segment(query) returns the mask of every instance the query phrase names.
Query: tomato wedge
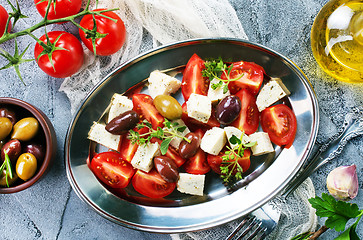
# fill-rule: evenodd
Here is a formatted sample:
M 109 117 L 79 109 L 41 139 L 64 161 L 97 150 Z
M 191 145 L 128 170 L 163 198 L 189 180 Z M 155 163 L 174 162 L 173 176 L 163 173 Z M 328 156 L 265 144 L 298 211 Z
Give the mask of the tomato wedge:
M 202 75 L 202 71 L 204 68 L 204 62 L 197 54 L 193 54 L 193 55 L 189 60 L 187 64 L 183 73 L 183 76 L 181 88 L 182 94 L 186 102 L 188 100 L 190 95 L 194 93 L 202 95 L 207 95 L 208 89 L 208 83 L 204 78 Z
M 178 167 L 182 166 L 185 163 L 186 159 L 182 158 L 179 154 L 176 149 L 169 145 L 168 149 L 165 155 L 167 157 L 173 160 Z M 160 146 L 161 142 L 163 141 L 157 138 L 153 138 L 149 141 L 153 142 L 151 143 L 158 142 Z
M 132 179 L 132 184 L 135 190 L 141 194 L 151 198 L 161 198 L 166 196 L 172 193 L 176 187 L 176 183 L 174 182 L 166 182 L 155 169 L 152 169 L 151 171 L 147 173 L 143 171 L 139 170 L 137 170 L 133 178 Z
M 153 128 L 153 129 L 157 129 L 159 127 L 163 128 L 164 117 L 158 112 L 153 103 L 153 101 L 152 97 L 146 94 L 134 94 L 132 99 L 133 103 L 133 110 L 137 112 L 142 118 L 144 118 L 152 124 Z
M 230 82 L 228 86 L 231 93 L 232 94 L 234 94 L 243 88 L 247 88 L 248 89 L 255 95 L 257 94 L 262 84 L 264 76 L 265 71 L 262 67 L 252 62 L 247 62 L 242 61 L 238 62 L 235 62 L 230 73 L 230 79 L 238 78 L 239 77 L 243 74 L 241 78 L 236 81 L 234 81 Z M 226 76 L 224 74 L 220 77 L 223 79 L 226 79 Z
M 256 100 L 254 96 L 246 89 L 241 89 L 236 95 L 241 101 L 241 109 L 240 113 L 238 117 L 235 121 L 231 123 L 231 125 L 236 127 L 243 131 L 247 134 L 251 134 L 255 132 L 257 130 L 259 123 L 259 112 L 256 104 Z
M 198 129 L 202 129 L 207 130 L 212 128 L 213 127 L 218 127 L 221 125 L 220 124 L 216 118 L 214 109 L 212 109 L 212 113 L 207 123 L 204 123 L 197 120 L 188 116 L 187 109 L 187 105 L 185 101 L 182 105 L 182 114 L 181 118 L 183 121 L 191 131 L 195 131 Z
M 213 155 L 209 154 L 207 155 L 207 159 L 208 163 L 213 171 L 220 175 L 221 173 L 220 167 L 222 163 L 222 156 L 225 155 L 225 151 L 221 151 L 219 155 Z M 249 168 L 250 166 L 250 159 L 251 151 L 248 149 L 246 149 L 245 148 L 243 157 L 242 157 L 238 159 L 238 163 L 242 168 L 245 173 Z M 237 172 L 235 171 L 232 173 L 234 174 Z
M 183 166 L 186 172 L 192 174 L 205 174 L 209 172 L 211 168 L 208 163 L 206 154 L 207 155 L 203 150 L 199 148 L 196 154 L 185 162 Z M 203 137 L 204 133 L 201 129 L 199 129 L 194 132 L 200 139 Z
M 96 175 L 99 180 L 111 187 L 116 188 L 125 188 L 129 183 L 131 179 L 135 172 L 135 171 L 131 164 L 122 158 L 120 154 L 115 152 L 102 152 L 93 157 L 91 164 L 91 168 L 92 172 Z
M 297 122 L 296 117 L 293 111 L 287 106 L 283 104 L 277 104 L 279 105 L 274 105 L 266 109 L 261 112 L 261 123 L 263 131 L 267 132 L 272 142 L 280 146 L 286 145 L 284 146 L 287 148 L 291 147 L 294 140 L 297 128 Z
M 130 139 L 128 139 L 128 137 L 129 133 L 124 133 L 126 134 L 121 135 L 121 139 L 120 143 L 118 150 L 121 155 L 122 158 L 131 163 L 131 161 L 137 151 L 138 145 L 137 143 L 132 143 Z M 139 132 L 137 133 L 142 134 L 147 132 L 150 130 L 146 127 L 140 129 L 134 128 L 133 130 Z

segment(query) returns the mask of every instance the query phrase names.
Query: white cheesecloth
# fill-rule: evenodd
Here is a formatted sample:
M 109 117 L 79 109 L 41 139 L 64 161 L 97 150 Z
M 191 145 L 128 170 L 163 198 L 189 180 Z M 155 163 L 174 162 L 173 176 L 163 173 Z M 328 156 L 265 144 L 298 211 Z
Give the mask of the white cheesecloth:
M 125 23 L 127 34 L 125 43 L 121 50 L 111 56 L 94 58 L 92 53 L 84 47 L 86 54 L 86 61 L 81 71 L 71 77 L 65 79 L 60 88 L 70 99 L 72 112 L 74 114 L 80 103 L 89 91 L 108 73 L 120 64 L 144 51 L 160 45 L 193 38 L 210 37 L 227 37 L 248 39 L 234 9 L 227 0 L 107 0 L 103 0 L 98 7 L 119 8 L 116 12 Z M 289 239 L 298 234 L 315 229 L 317 224 L 317 218 L 307 199 L 316 196 L 312 181 L 308 179 L 294 192 L 293 196 L 282 202 L 275 200 L 274 204 L 281 208 L 282 212 L 278 227 L 269 235 L 269 239 Z M 174 239 L 224 239 L 239 222 L 233 221 L 222 226 L 197 232 L 170 235 Z M 95 1 L 93 0 L 91 5 L 95 7 Z

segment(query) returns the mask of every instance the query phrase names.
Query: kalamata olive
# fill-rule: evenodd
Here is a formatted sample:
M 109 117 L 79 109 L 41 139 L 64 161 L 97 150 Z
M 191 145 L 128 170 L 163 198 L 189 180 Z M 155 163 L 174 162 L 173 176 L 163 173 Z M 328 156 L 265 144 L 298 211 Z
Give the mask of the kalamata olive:
M 191 157 L 195 155 L 199 148 L 201 140 L 195 133 L 189 132 L 191 133 L 186 134 L 185 137 L 186 138 L 190 140 L 190 143 L 189 143 L 185 140 L 182 141 L 179 145 L 179 153 L 182 158 L 186 159 Z
M 132 110 L 130 110 L 121 114 L 113 119 L 106 125 L 105 129 L 112 134 L 119 135 L 120 135 L 135 127 L 137 123 L 138 123 L 140 118 L 139 114 Z
M 9 118 L 13 126 L 16 123 L 17 119 L 15 112 L 7 108 L 0 108 L 0 117 L 4 117 Z
M 0 186 L 7 187 L 7 183 L 10 187 L 18 178 L 17 174 L 14 172 L 12 173 L 13 177 L 14 178 L 10 178 L 9 174 L 6 178 L 6 171 L 8 171 L 4 169 L 1 173 L 0 176 Z
M 37 169 L 37 161 L 34 155 L 30 153 L 24 153 L 20 155 L 16 163 L 16 172 L 19 178 L 20 178 L 25 181 L 26 181 L 32 177 L 35 173 Z
M 13 126 L 9 118 L 4 117 L 0 117 L 0 140 L 2 140 L 6 138 L 10 133 L 12 129 Z
M 45 150 L 43 145 L 42 144 L 34 143 L 28 143 L 25 145 L 23 145 L 23 153 L 30 153 L 34 155 L 38 161 L 44 160 L 43 159 L 45 155 Z
M 21 153 L 21 145 L 20 141 L 16 139 L 13 139 L 4 144 L 4 145 L 1 150 L 1 158 L 3 162 L 5 159 L 5 152 L 7 153 L 12 164 L 14 165 L 16 162 Z
M 176 99 L 171 96 L 167 95 L 159 95 L 154 98 L 153 102 L 156 108 L 162 116 L 170 120 L 174 120 L 180 118 L 182 114 L 182 108 L 180 104 Z
M 176 164 L 173 160 L 168 157 L 164 156 L 156 156 L 154 159 L 154 165 L 156 169 L 163 179 L 168 182 L 176 182 L 178 179 L 179 175 L 178 168 Z
M 28 117 L 20 120 L 14 125 L 13 130 L 11 137 L 13 139 L 17 139 L 21 141 L 28 141 L 32 139 L 37 133 L 39 128 L 39 124 L 37 120 L 33 117 Z
M 222 124 L 226 125 L 232 122 L 238 117 L 241 110 L 241 102 L 239 98 L 237 96 L 233 95 L 229 95 L 220 101 L 216 108 L 216 117 L 218 121 Z

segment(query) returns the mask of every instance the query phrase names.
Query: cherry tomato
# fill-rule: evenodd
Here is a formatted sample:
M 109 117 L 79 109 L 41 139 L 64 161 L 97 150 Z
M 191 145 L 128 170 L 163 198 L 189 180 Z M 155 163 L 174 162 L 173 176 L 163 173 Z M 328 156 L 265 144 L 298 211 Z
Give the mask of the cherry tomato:
M 62 31 L 55 31 L 49 32 L 47 34 L 51 43 L 54 43 L 56 47 L 64 49 L 58 49 L 54 51 L 51 55 L 52 63 L 47 54 L 42 55 L 43 47 L 36 43 L 34 51 L 35 58 L 37 62 L 39 67 L 46 73 L 51 76 L 57 78 L 63 78 L 68 77 L 79 71 L 83 64 L 84 58 L 83 49 L 81 44 L 75 36 L 69 33 Z M 40 40 L 47 43 L 46 35 L 43 35 Z M 57 40 L 58 36 L 60 38 Z
M 178 167 L 182 166 L 185 163 L 186 159 L 184 159 L 179 155 L 178 151 L 171 146 L 169 145 L 168 149 L 165 155 L 167 157 L 174 161 L 177 166 Z M 161 144 L 162 140 L 156 138 L 152 138 L 151 141 L 152 143 L 157 142 L 159 143 L 159 145 Z
M 231 93 L 232 94 L 234 94 L 243 88 L 247 88 L 248 89 L 255 95 L 257 94 L 262 84 L 264 76 L 264 69 L 260 66 L 252 62 L 246 62 L 240 61 L 242 62 L 235 62 L 230 73 L 230 79 L 238 78 L 239 77 L 243 74 L 243 75 L 239 80 L 235 81 L 231 81 L 228 86 Z M 223 79 L 226 79 L 226 76 L 224 74 L 220 77 Z
M 82 0 L 57 0 L 54 4 L 54 0 L 50 0 L 52 1 L 49 10 L 47 18 L 50 20 L 63 18 L 66 17 L 77 14 L 80 10 L 82 4 Z M 44 17 L 47 9 L 47 7 L 49 0 L 34 0 L 35 5 L 38 11 L 42 17 Z
M 214 155 L 208 154 L 207 157 L 208 164 L 209 164 L 212 170 L 218 174 L 222 174 L 221 173 L 220 167 L 222 163 L 222 156 L 225 155 L 225 151 L 220 151 L 222 152 L 218 155 Z M 239 158 L 238 159 L 238 163 L 242 168 L 245 173 L 249 168 L 250 166 L 250 157 L 251 153 L 249 149 L 246 149 L 245 148 L 243 157 Z M 233 174 L 237 173 L 236 172 L 234 169 Z
M 132 99 L 134 108 L 132 109 L 135 111 L 140 115 L 140 117 L 145 119 L 152 124 L 153 128 L 153 129 L 157 129 L 157 127 L 163 127 L 164 118 L 157 110 L 153 103 L 153 100 L 151 96 L 144 94 L 134 94 Z
M 181 118 L 183 121 L 191 131 L 194 131 L 201 128 L 205 130 L 211 129 L 213 127 L 219 127 L 220 125 L 219 121 L 216 119 L 214 109 L 212 109 L 212 113 L 207 123 L 204 123 L 197 120 L 188 116 L 187 109 L 187 105 L 185 101 L 182 105 L 182 114 Z
M 116 13 L 112 12 L 104 12 L 101 14 L 116 20 L 116 22 L 110 19 L 101 16 L 95 15 L 94 17 L 96 21 L 97 32 L 103 34 L 108 34 L 102 38 L 97 38 L 95 42 L 96 48 L 96 54 L 101 56 L 105 56 L 113 54 L 119 50 L 123 45 L 125 41 L 126 37 L 126 31 L 124 23 L 121 19 Z M 94 26 L 93 17 L 91 14 L 83 17 L 80 23 L 81 26 L 87 29 L 92 30 Z M 86 38 L 86 35 L 82 29 L 79 29 L 79 33 L 82 40 L 89 50 L 93 52 L 92 38 Z M 105 10 L 103 9 L 98 9 L 94 11 Z
M 231 123 L 231 125 L 236 127 L 245 132 L 245 134 L 250 134 L 254 133 L 257 129 L 259 124 L 259 112 L 256 104 L 256 100 L 254 96 L 246 89 L 241 89 L 236 95 L 241 101 L 241 110 L 237 119 Z
M 202 71 L 204 68 L 204 62 L 197 54 L 193 54 L 193 55 L 189 60 L 187 64 L 183 73 L 183 76 L 181 88 L 182 94 L 186 102 L 191 94 L 192 93 L 194 93 L 202 95 L 207 95 L 208 89 L 208 83 L 204 78 L 202 75 Z
M 155 169 L 152 169 L 151 171 L 147 173 L 143 171 L 139 170 L 137 170 L 133 178 L 132 179 L 132 184 L 135 190 L 141 194 L 151 198 L 161 198 L 166 196 L 172 193 L 176 187 L 176 183 L 174 182 L 169 182 L 165 181 Z
M 192 174 L 205 174 L 209 172 L 211 168 L 208 163 L 207 160 L 207 155 L 203 150 L 199 148 L 196 154 L 185 162 L 183 166 L 186 172 Z M 204 133 L 201 129 L 199 129 L 194 132 L 200 139 L 203 137 Z
M 129 138 L 128 140 L 128 133 L 126 133 L 121 136 L 121 142 L 119 145 L 118 151 L 120 152 L 122 158 L 131 163 L 131 161 L 135 154 L 137 150 L 138 146 L 138 144 L 134 143 L 133 144 Z M 133 130 L 139 132 L 139 134 L 142 134 L 147 132 L 149 130 L 146 127 L 141 129 L 134 128 Z
M 7 21 L 7 20 L 9 16 L 7 12 L 4 7 L 3 8 L 0 4 L 0 37 L 4 34 Z M 11 28 L 11 22 L 9 22 L 8 28 L 8 32 L 10 32 Z
M 280 104 L 269 107 L 262 111 L 261 116 L 261 123 L 263 131 L 267 132 L 272 142 L 280 146 L 285 145 L 286 148 L 290 148 L 294 140 L 297 128 L 297 122 L 296 117 L 292 110 L 287 106 L 283 104 Z
M 123 188 L 127 186 L 135 172 L 135 171 L 131 164 L 122 158 L 120 154 L 115 152 L 102 152 L 93 157 L 91 164 L 91 168 L 92 172 L 96 175 L 99 180 L 111 187 L 116 188 Z

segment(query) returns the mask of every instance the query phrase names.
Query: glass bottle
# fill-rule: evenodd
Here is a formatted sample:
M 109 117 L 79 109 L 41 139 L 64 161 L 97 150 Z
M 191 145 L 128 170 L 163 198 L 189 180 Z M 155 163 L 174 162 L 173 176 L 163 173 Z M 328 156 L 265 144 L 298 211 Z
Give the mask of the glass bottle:
M 313 54 L 320 67 L 327 73 L 336 79 L 352 83 L 363 82 L 363 0 L 330 0 L 321 10 L 315 19 L 311 32 L 311 45 Z

